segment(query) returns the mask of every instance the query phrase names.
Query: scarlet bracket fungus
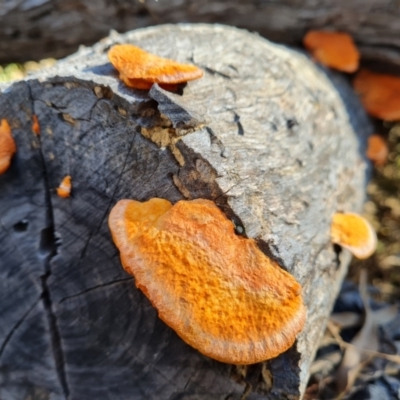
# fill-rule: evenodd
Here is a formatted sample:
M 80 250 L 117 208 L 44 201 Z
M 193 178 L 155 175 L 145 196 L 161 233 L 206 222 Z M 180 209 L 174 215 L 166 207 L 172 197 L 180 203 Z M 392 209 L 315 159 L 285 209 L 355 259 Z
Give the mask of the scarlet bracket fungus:
M 151 54 L 140 48 L 129 44 L 114 45 L 108 52 L 109 60 L 120 73 L 120 78 L 127 86 L 138 89 L 150 89 L 153 83 L 157 83 L 166 90 L 173 90 L 177 84 L 201 78 L 203 75 L 203 71 L 194 65 L 178 63 L 178 62 Z
M 72 187 L 71 178 L 72 177 L 68 175 L 64 177 L 59 186 L 56 190 L 59 197 L 65 198 L 70 196 Z
M 387 121 L 393 121 L 400 120 L 400 77 L 390 75 L 374 73 L 368 70 L 361 70 L 356 76 L 353 82 L 354 89 L 358 93 L 365 108 L 370 115 Z
M 11 163 L 12 156 L 16 151 L 16 145 L 14 139 L 12 135 L 11 128 L 7 120 L 2 118 L 0 126 L 0 174 L 4 173 L 9 167 Z
M 325 31 L 312 30 L 307 33 L 303 39 L 304 46 L 308 49 L 316 60 L 324 65 L 341 71 L 350 73 L 354 72 L 358 69 L 360 56 L 351 36 L 346 33 Z
M 367 258 L 373 254 L 376 248 L 377 240 L 375 231 L 367 220 L 361 216 L 355 213 L 336 213 L 333 217 L 331 227 L 331 236 L 332 242 L 338 244 L 347 249 L 356 257 L 360 259 L 364 259 Z
M 38 119 L 36 115 L 34 114 L 32 117 L 32 130 L 34 134 L 39 135 L 40 135 L 40 127 Z
M 235 235 L 233 225 L 212 201 L 200 199 L 189 201 L 180 201 L 173 206 L 166 200 L 155 198 L 143 203 L 132 200 L 121 200 L 113 208 L 109 217 L 109 224 L 114 242 L 119 249 L 123 267 L 129 273 L 134 275 L 137 287 L 141 289 L 158 311 L 160 318 L 173 329 L 186 342 L 204 354 L 222 362 L 237 364 L 250 364 L 275 357 L 286 350 L 293 344 L 305 321 L 305 309 L 302 298 L 300 284 L 274 261 L 265 256 L 258 248 L 254 240 Z
M 387 158 L 389 152 L 387 143 L 385 139 L 379 135 L 375 134 L 368 137 L 368 146 L 366 154 L 367 158 L 373 162 L 376 166 L 385 165 Z

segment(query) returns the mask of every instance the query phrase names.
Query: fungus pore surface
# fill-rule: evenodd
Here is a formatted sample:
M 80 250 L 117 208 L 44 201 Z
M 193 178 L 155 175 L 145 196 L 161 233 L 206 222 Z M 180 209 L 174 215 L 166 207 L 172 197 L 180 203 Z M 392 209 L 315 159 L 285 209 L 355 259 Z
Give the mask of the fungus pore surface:
M 360 259 L 365 259 L 372 255 L 376 248 L 377 240 L 375 231 L 367 220 L 358 214 L 352 213 L 336 213 L 333 217 L 331 227 L 331 236 L 332 242 L 338 244 L 347 249 L 356 257 Z
M 16 151 L 16 145 L 14 139 L 12 135 L 11 128 L 7 120 L 2 118 L 0 125 L 0 174 L 4 173 L 10 166 L 12 157 Z
M 233 225 L 212 201 L 200 199 L 189 201 L 180 201 L 173 206 L 166 200 L 155 198 L 143 203 L 132 200 L 121 200 L 113 208 L 109 217 L 109 224 L 114 242 L 119 249 L 122 263 L 127 272 L 134 275 L 137 287 L 141 289 L 158 311 L 160 318 L 168 325 L 186 342 L 204 354 L 219 361 L 236 364 L 251 364 L 275 357 L 286 350 L 293 344 L 305 321 L 305 309 L 302 298 L 300 284 L 274 261 L 267 257 L 259 250 L 255 241 L 235 235 Z
M 139 89 L 150 89 L 153 83 L 164 84 L 168 90 L 168 85 L 174 85 L 203 77 L 203 71 L 194 65 L 181 63 L 154 55 L 138 47 L 128 44 L 121 44 L 115 45 L 109 50 L 108 55 L 109 59 L 112 64 L 120 73 L 120 78 L 127 86 Z

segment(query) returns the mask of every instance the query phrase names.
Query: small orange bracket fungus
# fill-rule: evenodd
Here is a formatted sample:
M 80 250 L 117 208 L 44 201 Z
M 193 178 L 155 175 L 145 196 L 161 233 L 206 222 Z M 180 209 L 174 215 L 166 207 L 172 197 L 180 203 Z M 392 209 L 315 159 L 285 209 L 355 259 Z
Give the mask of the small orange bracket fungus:
M 358 69 L 360 56 L 351 36 L 346 33 L 325 31 L 312 30 L 307 33 L 303 39 L 303 44 L 311 53 L 316 60 L 322 64 L 340 71 L 351 73 L 356 71 Z
M 68 175 L 64 177 L 59 186 L 56 190 L 59 197 L 65 198 L 70 196 L 72 187 L 71 178 L 71 177 L 72 176 Z
M 175 61 L 157 56 L 147 52 L 140 48 L 129 44 L 114 45 L 109 51 L 108 54 L 109 59 L 112 64 L 120 73 L 120 78 L 127 86 L 138 89 L 150 89 L 153 83 L 157 83 L 165 89 L 173 89 L 176 84 L 183 83 L 191 80 L 200 79 L 203 75 L 203 71 L 194 65 L 179 63 Z
M 11 128 L 7 120 L 2 118 L 0 126 L 0 174 L 4 173 L 9 167 L 11 163 L 12 156 L 16 151 L 16 145 L 14 139 L 12 135 Z
M 388 121 L 393 121 L 400 120 L 400 77 L 390 75 L 375 73 L 368 70 L 361 70 L 356 76 L 353 82 L 354 89 L 360 96 L 363 104 L 366 110 L 371 116 Z
M 381 135 L 373 134 L 368 139 L 368 146 L 366 154 L 367 158 L 373 162 L 377 166 L 385 165 L 389 151 L 387 143 L 385 139 Z
M 258 248 L 256 242 L 236 235 L 232 224 L 212 201 L 200 199 L 189 201 L 180 201 L 173 206 L 166 200 L 155 198 L 143 203 L 132 200 L 121 200 L 113 208 L 109 217 L 109 224 L 114 242 L 119 249 L 122 263 L 127 272 L 134 275 L 137 287 L 141 289 L 158 311 L 160 318 L 168 325 L 186 342 L 207 356 L 223 362 L 237 364 L 251 364 L 275 357 L 292 346 L 305 321 L 305 309 L 302 298 L 300 284 L 274 261 L 265 256 Z
M 376 234 L 373 228 L 367 220 L 361 216 L 355 213 L 336 213 L 333 217 L 331 227 L 331 236 L 332 242 L 337 244 L 347 249 L 356 257 L 360 259 L 364 259 L 367 258 L 373 254 L 376 248 L 377 242 Z
M 36 115 L 34 114 L 32 117 L 32 130 L 34 134 L 39 135 L 40 135 L 40 127 L 38 119 Z

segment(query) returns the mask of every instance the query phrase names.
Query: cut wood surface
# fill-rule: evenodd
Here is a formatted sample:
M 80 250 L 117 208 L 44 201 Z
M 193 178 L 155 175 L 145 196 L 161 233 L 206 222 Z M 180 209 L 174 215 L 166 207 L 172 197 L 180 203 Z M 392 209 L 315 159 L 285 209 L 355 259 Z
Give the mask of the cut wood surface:
M 241 30 L 222 26 L 190 25 L 166 25 L 111 36 L 91 48 L 85 48 L 38 76 L 0 89 L 0 118 L 8 118 L 18 149 L 10 168 L 0 179 L 0 399 L 172 399 L 298 399 L 306 386 L 310 365 L 350 258 L 347 251 L 336 253 L 329 236 L 332 215 L 338 211 L 360 211 L 364 199 L 366 176 L 365 147 L 371 130 L 362 107 L 344 79 L 316 67 L 306 56 Z M 142 201 L 157 196 L 175 202 L 181 199 L 205 198 L 213 200 L 246 236 L 256 239 L 261 249 L 296 277 L 302 286 L 308 315 L 306 325 L 294 346 L 276 359 L 245 367 L 232 366 L 209 359 L 184 343 L 159 317 L 147 298 L 134 286 L 134 279 L 124 272 L 107 225 L 108 212 L 119 199 L 130 198 Z M 125 88 L 105 55 L 112 44 L 128 42 L 159 55 L 199 66 L 206 73 L 202 79 L 187 83 L 179 96 L 155 86 L 148 92 Z M 69 198 L 58 197 L 55 190 L 66 175 L 72 176 L 72 192 Z M 36 114 L 42 131 L 39 137 L 32 130 L 32 117 Z
M 203 0 L 137 0 L 133 1 L 113 0 L 77 0 L 65 2 L 54 0 L 10 0 L 0 3 L 0 63 L 41 59 L 45 57 L 62 57 L 72 53 L 82 44 L 90 45 L 108 35 L 110 28 L 122 32 L 156 24 L 186 22 L 221 23 L 236 26 L 260 33 L 268 39 L 289 44 L 300 45 L 303 37 L 309 29 L 327 29 L 344 31 L 352 34 L 365 60 L 383 61 L 385 64 L 400 65 L 400 8 L 397 2 L 390 0 L 349 0 L 345 1 L 307 0 L 302 1 L 294 0 L 248 0 L 244 2 L 240 0 L 221 0 L 217 1 Z

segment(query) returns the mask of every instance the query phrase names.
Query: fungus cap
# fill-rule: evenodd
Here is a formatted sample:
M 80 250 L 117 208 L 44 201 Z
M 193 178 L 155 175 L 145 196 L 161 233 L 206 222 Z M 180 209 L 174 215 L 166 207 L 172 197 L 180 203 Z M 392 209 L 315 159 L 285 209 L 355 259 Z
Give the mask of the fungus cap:
M 336 213 L 333 217 L 331 227 L 331 236 L 332 242 L 337 244 L 347 249 L 356 257 L 360 259 L 364 259 L 367 258 L 373 254 L 376 248 L 377 242 L 376 234 L 373 228 L 367 220 L 358 214 L 354 213 Z
M 350 73 L 355 72 L 358 68 L 360 56 L 351 36 L 346 33 L 337 32 L 312 30 L 307 33 L 303 39 L 304 46 L 309 50 L 317 61 L 324 65 L 341 71 Z
M 149 89 L 153 83 L 166 84 L 177 84 L 201 78 L 203 75 L 203 71 L 194 65 L 181 63 L 154 55 L 138 47 L 128 44 L 115 45 L 109 50 L 108 55 L 109 59 L 112 64 L 120 73 L 120 78 L 128 86 L 140 89 Z
M 400 77 L 390 75 L 375 73 L 368 70 L 361 70 L 356 76 L 353 82 L 354 90 L 360 95 L 361 100 L 367 112 L 372 116 L 388 121 L 393 121 L 400 120 Z
M 293 344 L 305 321 L 305 309 L 302 298 L 300 284 L 274 261 L 265 256 L 258 248 L 254 240 L 235 235 L 233 225 L 212 201 L 200 199 L 189 201 L 180 201 L 173 206 L 166 200 L 155 198 L 143 203 L 132 200 L 121 200 L 113 208 L 109 217 L 109 224 L 114 242 L 119 249 L 123 268 L 135 277 L 136 286 L 141 289 L 158 311 L 160 318 L 168 325 L 186 342 L 204 354 L 219 361 L 236 364 L 251 364 L 275 357 L 286 350 Z
M 12 157 L 17 150 L 16 145 L 14 139 L 12 135 L 11 127 L 6 119 L 2 119 L 0 125 L 0 174 L 4 173 L 10 166 Z
M 366 154 L 367 158 L 373 162 L 377 166 L 383 165 L 386 163 L 389 151 L 387 143 L 385 139 L 381 135 L 373 134 L 368 139 L 368 146 Z
M 64 177 L 59 186 L 56 190 L 59 197 L 66 198 L 70 196 L 72 187 L 71 177 L 72 176 L 68 175 Z

